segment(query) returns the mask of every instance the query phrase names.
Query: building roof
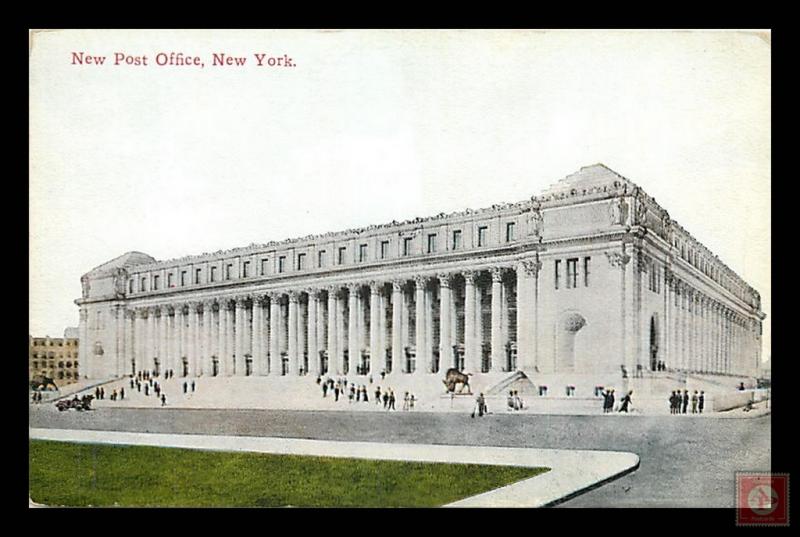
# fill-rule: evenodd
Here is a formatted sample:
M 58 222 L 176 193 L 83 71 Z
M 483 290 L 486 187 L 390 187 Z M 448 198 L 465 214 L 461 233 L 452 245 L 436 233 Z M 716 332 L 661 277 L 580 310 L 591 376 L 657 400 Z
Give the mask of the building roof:
M 628 185 L 630 190 L 635 187 L 634 183 L 610 169 L 601 163 L 583 167 L 578 171 L 565 177 L 552 185 L 542 192 L 541 197 L 545 197 L 562 192 L 574 190 L 580 191 L 602 186 L 615 181 Z
M 156 262 L 156 259 L 149 255 L 141 252 L 131 251 L 109 261 L 91 270 L 87 275 L 96 275 L 109 273 L 121 268 L 126 268 L 131 266 L 152 263 Z

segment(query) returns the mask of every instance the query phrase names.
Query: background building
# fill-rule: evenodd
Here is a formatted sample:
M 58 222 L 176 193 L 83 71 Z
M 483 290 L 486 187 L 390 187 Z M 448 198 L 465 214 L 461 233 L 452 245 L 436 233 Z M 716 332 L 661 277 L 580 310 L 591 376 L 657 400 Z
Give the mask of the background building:
M 472 210 L 165 261 L 132 251 L 96 268 L 82 277 L 83 296 L 75 302 L 80 306 L 81 377 L 108 378 L 145 370 L 173 369 L 178 376 L 340 374 L 440 375 L 451 366 L 478 375 L 506 375 L 521 370 L 535 383 L 596 385 L 620 378 L 654 377 L 666 371 L 695 375 L 755 377 L 761 358 L 761 296 L 678 224 L 638 186 L 602 165 L 587 166 L 528 200 Z
M 58 387 L 75 382 L 79 379 L 79 340 L 77 336 L 77 328 L 66 328 L 64 338 L 54 338 L 46 337 L 42 338 L 29 336 L 29 376 L 31 380 L 36 376 L 46 376 L 53 379 Z

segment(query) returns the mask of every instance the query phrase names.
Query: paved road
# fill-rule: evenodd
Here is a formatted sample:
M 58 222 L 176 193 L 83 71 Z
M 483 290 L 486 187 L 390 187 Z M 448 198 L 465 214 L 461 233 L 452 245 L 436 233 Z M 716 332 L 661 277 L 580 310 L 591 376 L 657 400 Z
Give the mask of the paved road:
M 552 448 L 561 449 L 597 449 L 635 452 L 641 459 L 640 468 L 632 474 L 562 504 L 569 507 L 734 507 L 734 470 L 768 470 L 770 466 L 770 416 L 748 419 L 719 419 L 666 416 L 579 416 L 491 415 L 481 419 L 459 414 L 346 412 L 238 410 L 126 409 L 103 408 L 90 413 L 60 412 L 47 406 L 31 408 L 30 423 L 32 427 L 131 431 L 137 432 L 181 433 L 310 438 L 314 439 Z

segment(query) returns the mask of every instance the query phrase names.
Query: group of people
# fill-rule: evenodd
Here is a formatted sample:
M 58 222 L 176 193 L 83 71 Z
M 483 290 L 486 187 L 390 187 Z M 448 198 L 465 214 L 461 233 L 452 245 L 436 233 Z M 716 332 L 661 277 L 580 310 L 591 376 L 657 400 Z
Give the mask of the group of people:
M 509 392 L 507 403 L 508 409 L 512 411 L 518 411 L 524 409 L 524 403 L 522 399 L 518 396 L 518 391 L 514 390 Z
M 336 379 L 318 377 L 317 382 L 321 387 L 323 398 L 327 398 L 330 391 L 336 403 L 340 400 L 340 396 L 343 400 L 346 394 L 349 403 L 370 403 L 370 398 L 368 389 L 365 384 L 358 385 L 344 377 Z M 382 390 L 380 386 L 376 386 L 374 393 L 374 401 L 376 405 L 383 405 L 384 410 L 396 410 L 396 397 L 393 390 L 389 388 Z M 413 410 L 415 404 L 418 400 L 413 393 L 405 392 L 403 400 L 403 405 L 402 409 L 406 411 Z
M 483 393 L 479 393 L 479 394 L 476 398 L 476 403 L 471 415 L 472 418 L 475 418 L 476 414 L 480 417 L 482 417 L 486 414 L 488 414 L 488 409 L 485 398 Z
M 615 390 L 612 388 L 602 392 L 603 402 L 603 413 L 612 413 L 614 410 L 614 406 L 616 398 L 615 394 Z M 629 390 L 621 400 L 618 412 L 623 412 L 628 413 L 632 404 L 632 398 L 633 390 Z
M 670 411 L 671 414 L 687 414 L 690 402 L 691 404 L 691 413 L 702 413 L 705 405 L 705 396 L 704 391 L 694 391 L 690 398 L 689 391 L 685 389 L 682 394 L 680 390 L 673 391 L 669 397 Z

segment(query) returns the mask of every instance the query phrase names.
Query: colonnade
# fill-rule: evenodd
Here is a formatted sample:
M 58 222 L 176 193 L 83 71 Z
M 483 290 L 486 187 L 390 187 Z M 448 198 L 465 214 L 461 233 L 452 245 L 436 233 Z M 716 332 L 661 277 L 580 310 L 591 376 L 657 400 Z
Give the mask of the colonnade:
M 453 367 L 475 373 L 513 370 L 516 341 L 516 268 L 494 267 L 486 269 L 396 278 L 385 281 L 365 281 L 331 284 L 324 287 L 267 291 L 128 308 L 124 326 L 124 374 L 141 369 L 161 372 L 170 369 L 180 376 L 225 376 L 322 374 L 435 373 Z

